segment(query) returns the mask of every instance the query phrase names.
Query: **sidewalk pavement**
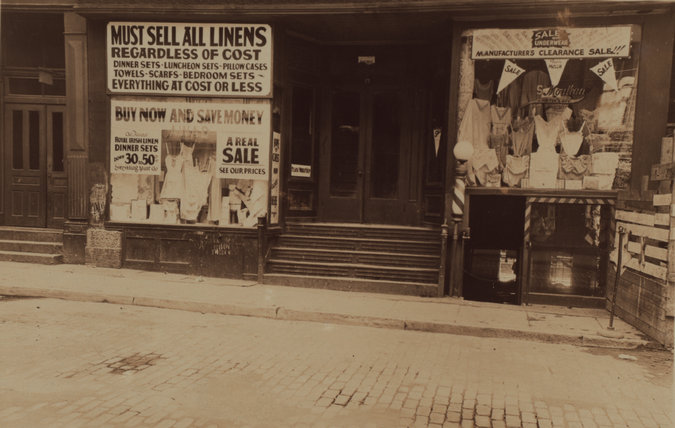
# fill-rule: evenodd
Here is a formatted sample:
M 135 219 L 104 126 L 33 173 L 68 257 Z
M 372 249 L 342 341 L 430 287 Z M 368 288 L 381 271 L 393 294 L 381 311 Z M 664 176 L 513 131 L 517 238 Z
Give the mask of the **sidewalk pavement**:
M 486 337 L 520 339 L 588 346 L 597 346 L 629 349 L 653 343 L 631 326 L 615 317 L 613 330 L 609 330 L 609 312 L 603 309 L 573 308 L 539 305 L 521 306 L 467 301 L 450 297 L 432 298 L 313 289 L 260 284 L 253 281 L 202 277 L 127 269 L 100 268 L 83 265 L 44 265 L 8 262 L 0 262 L 0 295 L 44 297 L 72 300 L 144 306 L 229 315 L 262 317 L 272 319 L 332 323 Z

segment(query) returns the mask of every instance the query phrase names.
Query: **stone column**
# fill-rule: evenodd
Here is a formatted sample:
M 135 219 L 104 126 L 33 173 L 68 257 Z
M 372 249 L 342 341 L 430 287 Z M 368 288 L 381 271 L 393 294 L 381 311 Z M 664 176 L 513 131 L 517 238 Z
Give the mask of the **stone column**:
M 87 22 L 85 18 L 75 13 L 64 13 L 64 33 L 66 73 L 66 115 L 65 132 L 66 168 L 68 179 L 67 204 L 66 221 L 64 225 L 64 262 L 69 263 L 84 263 L 84 251 L 86 243 L 86 232 L 88 224 L 87 195 L 87 176 L 88 108 L 87 44 Z

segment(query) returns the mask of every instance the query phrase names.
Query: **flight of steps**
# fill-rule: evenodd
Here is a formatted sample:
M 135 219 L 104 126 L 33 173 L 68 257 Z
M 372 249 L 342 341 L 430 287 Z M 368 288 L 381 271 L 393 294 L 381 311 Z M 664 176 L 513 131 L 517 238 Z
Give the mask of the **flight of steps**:
M 62 263 L 63 231 L 59 229 L 52 229 L 0 226 L 0 261 L 8 261 L 47 264 L 57 264 Z
M 288 223 L 285 230 L 270 249 L 266 264 L 265 283 L 330 289 L 430 296 L 436 295 L 440 262 L 440 228 L 404 227 L 380 225 L 321 223 L 302 223 Z

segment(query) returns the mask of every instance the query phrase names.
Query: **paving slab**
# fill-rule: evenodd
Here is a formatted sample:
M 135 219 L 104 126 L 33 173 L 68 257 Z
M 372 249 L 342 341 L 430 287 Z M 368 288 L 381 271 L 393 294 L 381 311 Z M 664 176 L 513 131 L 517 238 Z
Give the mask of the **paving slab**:
M 126 269 L 101 268 L 84 265 L 42 265 L 0 261 L 0 294 L 57 298 L 61 299 L 146 306 L 231 315 L 250 316 L 276 319 L 344 324 L 488 337 L 514 338 L 567 344 L 629 348 L 652 344 L 640 332 L 616 317 L 613 330 L 608 329 L 609 313 L 604 309 L 572 308 L 542 305 L 521 306 L 468 301 L 451 297 L 435 298 L 313 289 L 262 284 L 253 281 L 205 277 Z

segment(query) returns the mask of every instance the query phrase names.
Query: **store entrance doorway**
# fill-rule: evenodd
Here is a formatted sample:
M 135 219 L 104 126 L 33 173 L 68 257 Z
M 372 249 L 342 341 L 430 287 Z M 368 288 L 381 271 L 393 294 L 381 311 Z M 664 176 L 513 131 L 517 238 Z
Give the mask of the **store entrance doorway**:
M 416 79 L 410 78 L 404 62 L 405 54 L 392 48 L 367 59 L 375 64 L 358 63 L 360 50 L 345 49 L 331 57 L 331 68 L 343 72 L 331 80 L 325 93 L 321 111 L 320 189 L 319 216 L 323 221 L 411 225 L 419 225 L 420 211 L 418 194 L 420 183 L 420 146 L 414 143 L 423 132 L 419 110 L 426 93 Z
M 46 227 L 61 228 L 65 220 L 67 181 L 64 165 L 64 125 L 65 105 L 29 104 L 6 104 L 5 106 L 4 129 L 2 153 L 4 174 L 3 192 L 5 217 L 4 224 L 14 226 Z

